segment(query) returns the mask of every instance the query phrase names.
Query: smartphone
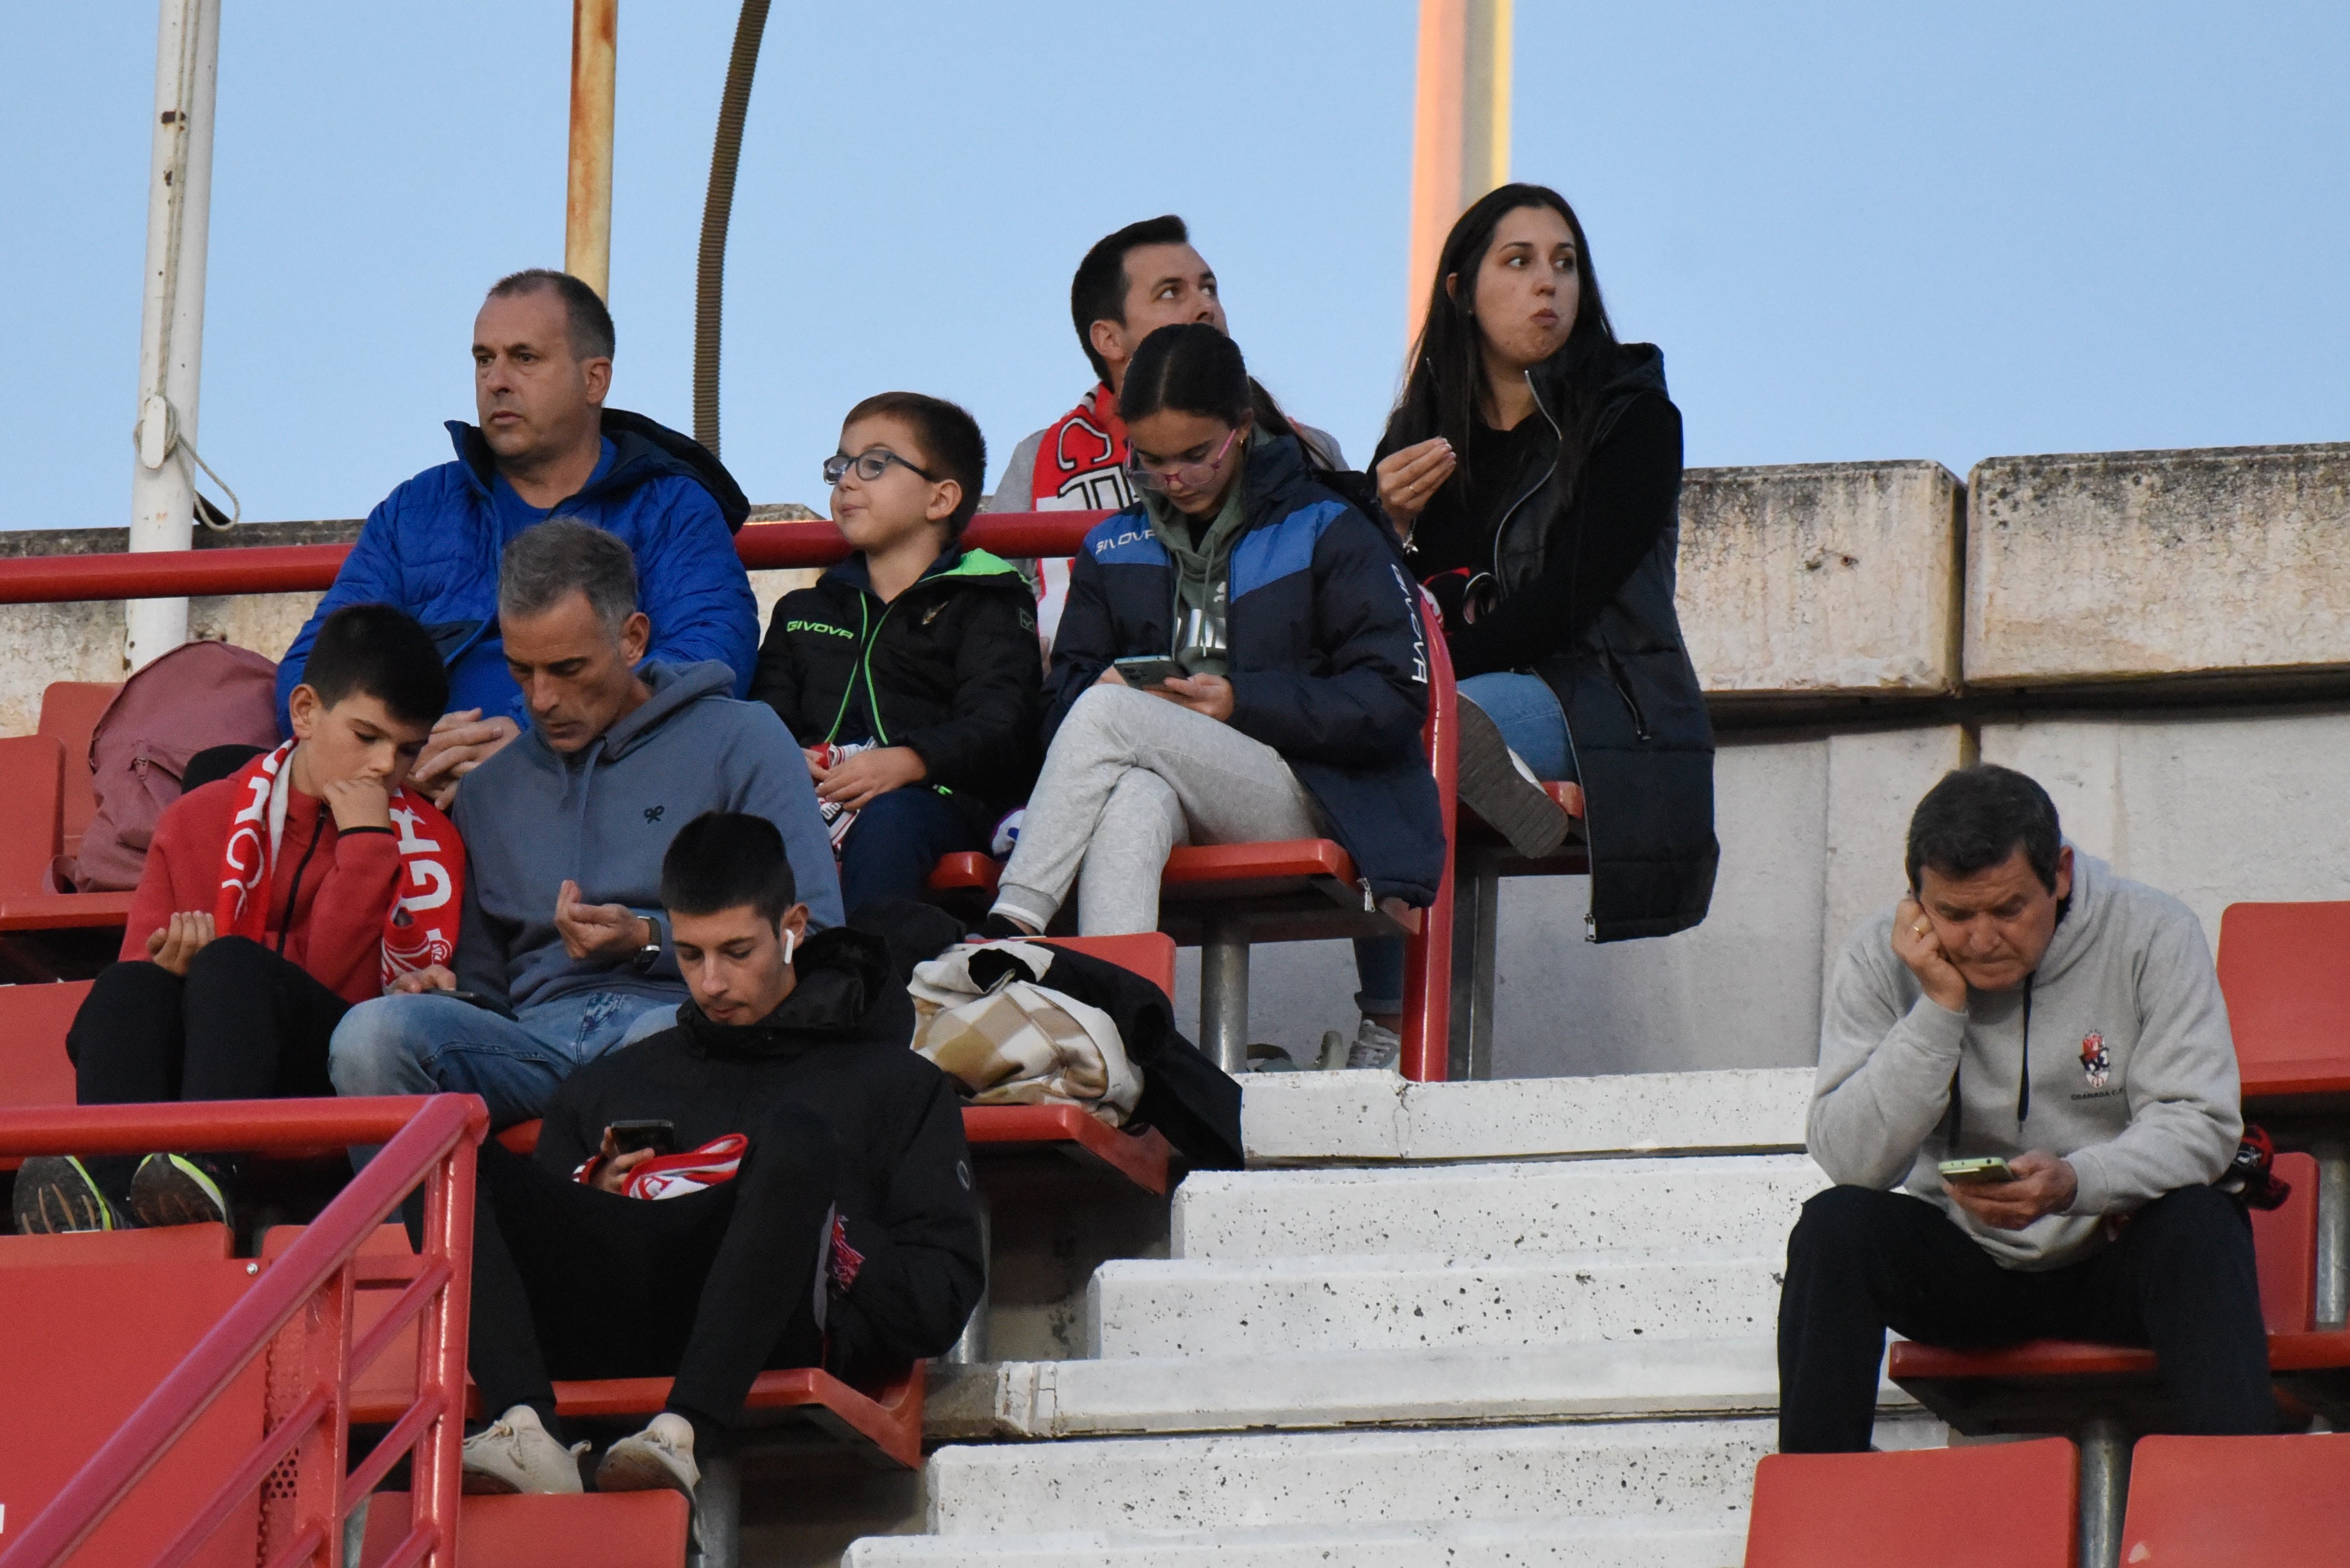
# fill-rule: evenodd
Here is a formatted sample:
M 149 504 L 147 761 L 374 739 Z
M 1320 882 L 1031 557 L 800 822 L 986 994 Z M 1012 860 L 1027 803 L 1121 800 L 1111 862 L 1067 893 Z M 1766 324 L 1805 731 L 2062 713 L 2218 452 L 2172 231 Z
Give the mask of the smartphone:
M 509 1020 L 514 1020 L 516 1016 L 512 1007 L 504 1001 L 469 991 L 457 990 L 436 993 L 448 996 L 481 1009 L 491 1012 Z
M 1946 1183 L 1956 1185 L 1978 1185 L 2002 1182 L 2015 1179 L 2004 1158 L 1986 1157 L 1941 1161 L 1937 1169 Z
M 626 1153 L 639 1149 L 651 1149 L 656 1155 L 664 1156 L 677 1152 L 673 1122 L 666 1119 L 617 1120 L 608 1125 L 617 1153 Z
M 1128 685 L 1147 690 L 1161 687 L 1168 679 L 1181 675 L 1181 670 L 1171 657 L 1159 655 L 1134 655 L 1114 659 L 1114 666 Z

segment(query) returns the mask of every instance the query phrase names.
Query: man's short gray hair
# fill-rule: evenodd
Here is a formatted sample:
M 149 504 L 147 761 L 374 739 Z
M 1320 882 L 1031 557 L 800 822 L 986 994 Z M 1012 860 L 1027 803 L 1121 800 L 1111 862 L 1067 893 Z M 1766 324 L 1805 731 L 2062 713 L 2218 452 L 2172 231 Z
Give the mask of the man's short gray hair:
M 517 535 L 504 548 L 499 580 L 498 605 L 502 618 L 524 618 L 544 613 L 574 592 L 583 593 L 608 634 L 617 639 L 628 617 L 637 609 L 638 579 L 631 552 L 626 544 L 606 530 L 567 517 L 542 522 Z

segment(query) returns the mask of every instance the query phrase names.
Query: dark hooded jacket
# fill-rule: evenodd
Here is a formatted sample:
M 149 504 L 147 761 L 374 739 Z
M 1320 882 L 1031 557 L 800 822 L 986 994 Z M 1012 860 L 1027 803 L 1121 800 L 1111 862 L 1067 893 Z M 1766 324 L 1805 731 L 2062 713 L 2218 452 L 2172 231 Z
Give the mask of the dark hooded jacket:
M 922 787 L 941 789 L 983 836 L 1003 814 L 1024 801 L 1041 762 L 1042 662 L 1032 588 L 1011 565 L 986 552 L 951 545 L 917 582 L 887 605 L 873 593 L 867 561 L 860 552 L 837 564 L 811 587 L 786 595 L 775 605 L 750 694 L 774 708 L 802 746 L 869 740 L 915 750 L 930 770 Z
M 542 1167 L 567 1178 L 599 1147 L 604 1127 L 619 1119 L 670 1119 L 681 1150 L 736 1132 L 754 1138 L 775 1107 L 786 1103 L 817 1112 L 832 1127 L 838 1162 L 835 1199 L 846 1244 L 863 1258 L 851 1285 L 831 1296 L 826 1323 L 831 1368 L 859 1381 L 888 1375 L 951 1346 L 984 1289 L 985 1256 L 958 1099 L 947 1076 L 909 1048 L 915 1014 L 881 937 L 842 927 L 813 936 L 796 953 L 796 988 L 766 1020 L 743 1028 L 712 1023 L 690 1002 L 681 1005 L 679 1025 L 585 1064 L 558 1088 L 547 1108 L 535 1158 Z
M 1712 732 L 1700 689 L 1681 639 L 1675 607 L 1681 452 L 1680 418 L 1667 392 L 1660 350 L 1639 343 L 1615 348 L 1616 364 L 1598 392 L 1589 454 L 1571 485 L 1558 464 L 1569 372 L 1555 360 L 1528 373 L 1538 410 L 1516 474 L 1480 491 L 1505 498 L 1499 519 L 1466 516 L 1460 481 L 1446 485 L 1417 525 L 1420 540 L 1441 535 L 1446 556 L 1461 555 L 1461 535 L 1474 540 L 1475 566 L 1495 577 L 1501 600 L 1471 625 L 1447 625 L 1457 678 L 1509 669 L 1538 673 L 1559 697 L 1585 800 L 1593 874 L 1588 932 L 1597 941 L 1666 935 L 1700 924 L 1708 910 L 1720 855 L 1713 826 Z M 1379 456 L 1419 437 L 1392 431 Z
M 717 659 L 733 673 L 734 696 L 748 691 L 757 643 L 756 605 L 730 534 L 748 513 L 743 494 L 716 458 L 688 438 L 639 415 L 608 409 L 602 413 L 604 456 L 579 492 L 543 513 L 528 505 L 498 476 L 493 456 L 478 428 L 460 421 L 446 422 L 457 458 L 404 482 L 373 510 L 334 583 L 278 666 L 277 696 L 280 733 L 287 733 L 286 703 L 325 618 L 346 605 L 383 602 L 411 613 L 434 635 L 449 670 L 452 710 L 508 715 L 526 730 L 530 719 L 505 666 L 495 611 L 502 552 L 515 535 L 540 521 L 561 516 L 604 528 L 630 546 L 639 584 L 639 606 L 652 622 L 649 657 L 680 666 Z
M 1429 697 L 1427 657 L 1418 596 L 1389 532 L 1315 478 L 1290 436 L 1252 444 L 1243 478 L 1247 524 L 1231 548 L 1226 631 L 1234 729 L 1277 750 L 1317 803 L 1373 894 L 1423 908 L 1434 900 L 1447 849 L 1437 794 L 1420 739 Z M 1116 657 L 1171 653 L 1176 637 L 1174 566 L 1141 506 L 1119 512 L 1089 531 L 1075 560 L 1045 691 L 1046 742 L 1075 702 Z

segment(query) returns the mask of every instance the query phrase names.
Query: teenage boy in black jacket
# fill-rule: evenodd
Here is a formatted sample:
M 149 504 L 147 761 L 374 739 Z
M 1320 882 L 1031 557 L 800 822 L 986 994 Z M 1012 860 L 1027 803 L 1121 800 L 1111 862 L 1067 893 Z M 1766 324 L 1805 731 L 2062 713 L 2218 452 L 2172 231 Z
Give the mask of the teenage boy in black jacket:
M 759 816 L 709 812 L 681 829 L 663 860 L 661 896 L 691 996 L 676 1026 L 580 1067 L 549 1104 L 534 1161 L 484 1145 L 476 1206 L 470 1363 L 485 1409 L 504 1415 L 463 1447 L 468 1491 L 577 1492 L 577 1449 L 562 1446 L 552 1378 L 674 1376 L 664 1412 L 607 1451 L 596 1475 L 600 1490 L 696 1488 L 696 1454 L 733 1421 L 761 1369 L 819 1366 L 868 1386 L 952 1345 L 983 1289 L 984 1260 L 958 1100 L 944 1075 L 909 1049 L 914 1012 L 881 937 L 844 926 L 810 937 L 779 831 Z M 647 1121 L 668 1124 L 653 1147 L 637 1145 Z
M 962 407 L 920 394 L 893 391 L 865 400 L 848 413 L 837 452 L 824 463 L 835 524 L 858 552 L 775 606 L 750 694 L 774 707 L 803 746 L 840 857 L 844 909 L 853 911 L 880 898 L 920 898 L 930 871 L 943 854 L 989 848 L 997 820 L 1024 801 L 1041 762 L 1042 659 L 1031 589 L 1014 567 L 985 551 L 962 549 L 958 539 L 980 502 L 986 448 L 978 426 Z

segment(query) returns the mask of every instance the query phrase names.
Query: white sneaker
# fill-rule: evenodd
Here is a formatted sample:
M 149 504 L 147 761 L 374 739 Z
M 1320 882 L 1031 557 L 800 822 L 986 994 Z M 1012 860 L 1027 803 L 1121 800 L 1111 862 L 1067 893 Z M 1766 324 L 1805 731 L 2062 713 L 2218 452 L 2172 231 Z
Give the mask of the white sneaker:
M 655 1417 L 642 1432 L 616 1442 L 607 1450 L 595 1476 L 598 1491 L 674 1490 L 692 1499 L 701 1476 L 693 1456 L 693 1433 L 691 1424 L 674 1413 L 664 1412 Z
M 1367 1016 L 1360 1021 L 1357 1035 L 1348 1051 L 1345 1066 L 1351 1070 L 1393 1070 L 1399 1062 L 1401 1044 L 1399 1034 L 1378 1024 Z
M 584 1491 L 576 1458 L 588 1446 L 584 1441 L 567 1449 L 545 1429 L 535 1409 L 517 1405 L 484 1431 L 466 1439 L 462 1448 L 462 1489 L 467 1494 L 575 1494 Z

